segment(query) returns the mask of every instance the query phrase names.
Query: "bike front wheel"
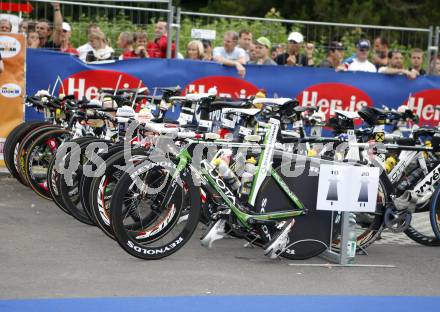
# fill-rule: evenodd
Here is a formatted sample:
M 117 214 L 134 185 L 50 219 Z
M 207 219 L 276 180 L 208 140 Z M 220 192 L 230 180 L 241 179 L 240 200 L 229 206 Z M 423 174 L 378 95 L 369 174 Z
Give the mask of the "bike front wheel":
M 147 160 L 130 170 L 121 177 L 114 190 L 110 206 L 111 222 L 116 239 L 121 247 L 132 256 L 146 260 L 155 260 L 170 256 L 184 246 L 191 237 L 199 221 L 201 209 L 201 202 L 199 192 L 199 188 L 195 186 L 190 170 L 186 168 L 174 179 L 176 166 L 174 161 L 161 162 L 157 165 Z

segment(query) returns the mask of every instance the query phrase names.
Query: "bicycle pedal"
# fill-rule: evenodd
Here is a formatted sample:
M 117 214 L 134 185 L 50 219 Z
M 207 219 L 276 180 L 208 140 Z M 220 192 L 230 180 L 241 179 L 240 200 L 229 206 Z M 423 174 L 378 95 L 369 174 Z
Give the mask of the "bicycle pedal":
M 282 229 L 278 231 L 274 237 L 263 247 L 265 256 L 269 257 L 271 259 L 275 259 L 281 254 L 284 252 L 289 242 L 289 233 L 293 226 L 295 222 L 294 218 L 289 222 L 285 222 Z
M 220 219 L 213 223 L 212 223 L 201 238 L 201 245 L 208 248 L 212 248 L 212 245 L 214 241 L 221 239 L 226 235 L 225 230 L 226 220 L 224 219 Z

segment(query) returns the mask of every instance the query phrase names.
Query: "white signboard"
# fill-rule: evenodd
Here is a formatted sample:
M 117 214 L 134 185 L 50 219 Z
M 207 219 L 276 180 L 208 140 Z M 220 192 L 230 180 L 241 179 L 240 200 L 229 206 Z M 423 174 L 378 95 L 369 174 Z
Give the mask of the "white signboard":
M 373 167 L 336 165 L 332 164 L 321 164 L 320 169 L 317 203 L 317 210 L 343 211 L 356 212 L 375 212 L 376 206 L 380 172 L 379 168 Z
M 191 32 L 191 38 L 198 39 L 215 40 L 216 36 L 216 30 L 202 29 L 192 29 Z

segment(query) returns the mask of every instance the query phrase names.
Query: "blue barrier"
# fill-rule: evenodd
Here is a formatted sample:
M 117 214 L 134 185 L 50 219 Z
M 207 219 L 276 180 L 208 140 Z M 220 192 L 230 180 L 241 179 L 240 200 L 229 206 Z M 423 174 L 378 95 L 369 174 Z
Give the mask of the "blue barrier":
M 187 90 L 202 92 L 215 85 L 221 95 L 236 97 L 244 97 L 254 94 L 260 89 L 265 89 L 269 97 L 297 97 L 303 105 L 320 105 L 327 117 L 333 114 L 335 109 L 355 110 L 363 105 L 386 106 L 396 108 L 406 103 L 421 116 L 421 122 L 438 125 L 440 121 L 440 113 L 433 108 L 440 102 L 440 77 L 424 76 L 412 81 L 403 76 L 394 76 L 357 72 L 336 72 L 330 69 L 275 66 L 266 66 L 250 65 L 246 66 L 247 72 L 245 79 L 239 79 L 235 69 L 210 62 L 203 62 L 187 60 L 143 59 L 134 59 L 106 64 L 85 64 L 71 55 L 41 49 L 27 49 L 27 94 L 32 94 L 41 89 L 53 88 L 58 76 L 64 81 L 60 90 L 60 82 L 55 89 L 65 93 L 75 92 L 79 96 L 93 96 L 99 87 L 136 87 L 141 83 L 151 89 L 155 87 L 179 85 Z M 26 113 L 26 120 L 42 118 L 29 108 Z

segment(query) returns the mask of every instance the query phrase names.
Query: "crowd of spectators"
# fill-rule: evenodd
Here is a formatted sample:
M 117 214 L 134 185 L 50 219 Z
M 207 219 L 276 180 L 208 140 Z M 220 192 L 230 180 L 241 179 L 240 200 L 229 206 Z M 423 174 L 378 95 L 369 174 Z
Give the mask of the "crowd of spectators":
M 338 40 L 331 41 L 325 48 L 328 56 L 318 64 L 315 64 L 315 47 L 313 43 L 305 41 L 304 36 L 299 32 L 292 32 L 287 37 L 286 43 L 273 45 L 267 37 L 254 38 L 252 33 L 248 29 L 239 32 L 229 31 L 223 34 L 223 46 L 213 47 L 210 40 L 193 40 L 188 43 L 184 55 L 177 52 L 174 42 L 171 49 L 173 57 L 202 61 L 214 61 L 224 65 L 234 67 L 240 76 L 244 77 L 246 73 L 246 64 L 315 67 L 333 68 L 337 71 L 356 71 L 375 72 L 392 75 L 404 75 L 409 79 L 414 79 L 420 75 L 425 75 L 428 71 L 423 67 L 425 55 L 424 51 L 418 48 L 413 48 L 409 56 L 409 67 L 405 68 L 404 54 L 400 51 L 390 50 L 388 41 L 384 37 L 378 36 L 374 41 L 372 46 L 368 39 L 362 38 L 356 43 L 356 52 L 352 55 L 346 55 L 346 47 Z M 98 25 L 93 23 L 89 25 L 87 30 L 88 42 L 76 48 L 71 43 L 72 26 L 64 21 L 59 4 L 55 2 L 51 4 L 54 12 L 53 28 L 49 20 L 41 19 L 36 22 L 22 21 L 19 26 L 19 31 L 27 34 L 27 42 L 28 48 L 48 48 L 71 54 L 86 62 L 104 61 L 116 59 L 123 60 L 134 58 L 166 58 L 167 44 L 167 23 L 161 20 L 155 24 L 153 38 L 149 38 L 145 31 L 132 32 L 122 32 L 118 37 L 116 50 L 121 52 L 116 54 L 109 41 Z M 0 32 L 11 32 L 12 26 L 8 20 L 0 20 Z M 435 63 L 435 72 L 440 74 L 440 55 L 436 60 L 430 61 Z

